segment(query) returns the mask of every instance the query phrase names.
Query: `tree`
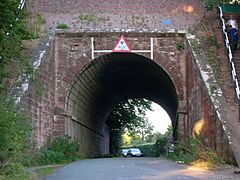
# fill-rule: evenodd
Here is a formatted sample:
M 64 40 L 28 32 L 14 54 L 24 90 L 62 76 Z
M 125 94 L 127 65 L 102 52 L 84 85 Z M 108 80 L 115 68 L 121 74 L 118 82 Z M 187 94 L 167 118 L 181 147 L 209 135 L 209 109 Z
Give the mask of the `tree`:
M 156 141 L 155 146 L 156 150 L 157 149 L 156 153 L 159 157 L 159 155 L 164 155 L 166 152 L 169 141 L 172 141 L 172 137 L 173 131 L 171 126 L 168 126 L 167 130 L 164 134 L 158 133 L 155 134 Z
M 14 68 L 14 73 L 11 74 L 11 68 L 5 66 L 10 66 L 13 64 L 20 66 L 19 70 L 26 72 L 31 65 L 25 57 L 22 50 L 23 50 L 22 40 L 25 39 L 28 34 L 24 17 L 24 13 L 18 9 L 19 4 L 19 0 L 1 0 L 0 3 L 0 178 L 7 179 L 22 179 L 17 177 L 11 178 L 9 176 L 17 175 L 21 174 L 25 174 L 21 161 L 26 149 L 26 141 L 30 131 L 30 127 L 28 125 L 27 118 L 21 110 L 22 109 L 16 109 L 14 101 L 7 95 L 9 91 L 3 84 L 3 79 L 9 76 L 17 76 L 15 69 Z M 1 176 L 6 175 L 7 177 Z
M 140 117 L 144 117 L 146 115 L 146 111 L 151 109 L 151 101 L 149 101 L 145 99 L 130 99 L 125 102 L 123 102 L 117 105 L 110 114 L 106 122 L 110 129 L 110 152 L 113 153 L 117 153 L 121 145 L 121 137 L 125 130 L 132 130 L 141 125 L 141 121 L 138 121 Z
M 147 135 L 151 135 L 153 131 L 153 125 L 148 121 L 146 117 L 142 116 L 144 117 L 139 116 L 141 117 L 137 117 L 136 121 L 138 122 L 138 126 L 136 126 L 132 129 L 129 130 L 130 135 L 138 134 L 141 138 L 142 142 L 143 141 L 145 140 Z
M 26 23 L 25 14 L 23 11 L 19 11 L 18 7 L 19 5 L 19 0 L 4 0 L 0 1 L 0 91 L 4 89 L 4 86 L 2 85 L 2 81 L 9 73 L 5 67 L 6 64 L 11 64 L 9 63 L 18 64 L 20 68 L 19 69 L 21 70 L 28 71 L 31 67 L 30 63 L 23 53 L 24 48 L 22 44 L 22 40 L 31 37 L 31 33 L 28 32 L 26 27 Z

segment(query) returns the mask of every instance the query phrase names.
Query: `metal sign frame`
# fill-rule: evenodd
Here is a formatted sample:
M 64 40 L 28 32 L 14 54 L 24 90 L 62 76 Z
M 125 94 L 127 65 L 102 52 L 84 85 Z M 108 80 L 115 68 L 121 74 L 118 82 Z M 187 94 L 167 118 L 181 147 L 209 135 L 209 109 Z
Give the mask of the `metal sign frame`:
M 91 46 L 92 54 L 91 52 L 92 58 L 92 60 L 95 59 L 95 53 L 110 53 L 115 51 L 111 50 L 95 50 L 94 47 L 94 37 L 91 37 Z M 136 53 L 151 53 L 151 58 L 153 61 L 153 38 L 150 38 L 150 50 L 131 50 L 131 52 Z M 125 50 L 124 52 L 126 52 Z

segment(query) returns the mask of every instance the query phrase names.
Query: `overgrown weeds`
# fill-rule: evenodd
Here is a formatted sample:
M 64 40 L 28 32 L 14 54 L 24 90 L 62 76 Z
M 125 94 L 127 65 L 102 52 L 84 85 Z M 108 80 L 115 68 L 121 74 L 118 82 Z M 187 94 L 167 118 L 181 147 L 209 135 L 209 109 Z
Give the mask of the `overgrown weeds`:
M 103 17 L 100 17 L 94 14 L 80 14 L 79 19 L 82 21 L 87 23 L 88 24 L 92 23 L 90 22 L 106 21 L 109 20 Z
M 46 176 L 54 172 L 56 168 L 52 167 L 43 167 L 45 168 L 40 168 L 36 170 L 37 174 L 39 174 L 41 176 Z
M 24 166 L 20 161 L 27 147 L 26 144 L 26 140 L 30 132 L 30 126 L 28 125 L 27 118 L 21 111 L 14 111 L 14 101 L 10 98 L 0 97 L 0 115 L 1 113 L 0 120 L 0 175 L 2 175 L 9 178 L 17 176 L 25 176 Z
M 168 156 L 169 158 L 174 160 L 177 161 L 181 161 L 186 163 L 190 163 L 198 160 L 208 162 L 209 165 L 212 166 L 225 163 L 223 159 L 220 157 L 218 157 L 217 153 L 211 148 L 205 145 L 201 142 L 199 137 L 194 138 L 192 137 L 188 138 L 187 138 L 184 140 L 175 144 L 175 148 L 174 153 L 170 153 Z
M 69 29 L 68 25 L 64 23 L 59 23 L 61 24 L 58 24 L 56 28 L 59 29 Z
M 63 136 L 65 137 L 60 137 L 48 142 L 45 146 L 42 147 L 39 151 L 31 153 L 30 158 L 25 158 L 23 159 L 23 163 L 27 166 L 45 165 L 52 164 L 57 164 L 68 163 L 77 160 L 82 159 L 82 157 L 79 152 L 79 142 L 73 140 L 69 137 L 67 136 Z
M 30 15 L 28 19 L 29 19 L 27 25 L 28 23 L 28 26 L 31 32 L 32 32 L 32 36 L 31 39 L 39 38 L 42 34 L 43 36 L 44 30 L 44 25 L 46 22 L 46 21 L 45 17 L 41 14 L 39 14 L 32 16 Z
M 219 0 L 204 0 L 204 5 L 206 10 L 211 11 L 209 10 L 213 10 L 213 8 L 217 6 L 219 2 Z

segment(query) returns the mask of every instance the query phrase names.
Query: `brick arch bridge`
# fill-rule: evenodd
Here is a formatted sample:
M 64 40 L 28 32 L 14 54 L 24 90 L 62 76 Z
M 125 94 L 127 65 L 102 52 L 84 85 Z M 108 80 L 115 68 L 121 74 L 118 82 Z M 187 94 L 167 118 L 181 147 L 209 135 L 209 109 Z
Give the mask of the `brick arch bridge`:
M 70 90 L 63 96 L 67 97 L 66 107 L 65 109 L 69 118 L 67 125 L 68 134 L 74 137 L 80 137 L 74 133 L 84 132 L 82 136 L 87 137 L 87 134 L 84 129 L 88 128 L 89 136 L 93 139 L 90 141 L 94 143 L 95 135 L 98 134 L 98 137 L 104 141 L 105 122 L 109 114 L 114 106 L 121 102 L 131 98 L 145 98 L 154 101 L 162 106 L 169 114 L 172 120 L 172 124 L 175 125 L 178 104 L 178 100 L 181 96 L 182 83 L 179 77 L 173 77 L 173 81 L 177 84 L 178 89 L 181 93 L 177 93 L 173 82 L 166 72 L 155 62 L 143 56 L 131 53 L 114 53 L 110 54 L 104 55 L 90 62 L 79 74 L 76 68 L 71 70 L 71 74 L 78 75 L 75 77 L 70 75 L 66 75 L 65 79 L 69 82 Z M 82 139 L 81 142 L 87 144 L 89 140 Z M 94 149 L 102 147 L 99 145 L 94 145 Z M 79 128 L 78 132 L 74 131 L 73 128 Z M 175 69 L 175 75 L 179 74 Z M 173 63 L 171 67 L 176 66 Z M 76 74 L 72 71 L 76 70 Z M 103 145 L 105 143 L 99 143 Z
M 137 33 L 135 32 L 125 32 L 124 35 L 132 49 L 132 53 L 112 53 L 112 49 L 122 33 L 112 32 L 58 32 L 46 45 L 47 49 L 43 51 L 41 60 L 39 68 L 44 89 L 44 94 L 40 98 L 36 95 L 33 87 L 31 87 L 25 97 L 25 104 L 28 108 L 34 129 L 33 132 L 33 140 L 38 148 L 41 146 L 49 139 L 58 136 L 66 134 L 70 135 L 80 141 L 82 154 L 86 156 L 105 154 L 109 152 L 109 144 L 108 146 L 109 132 L 108 128 L 104 123 L 113 106 L 120 102 L 130 98 L 145 98 L 154 101 L 159 104 L 168 112 L 175 130 L 174 136 L 180 138 L 186 135 L 192 135 L 196 129 L 196 126 L 203 118 L 204 122 L 199 131 L 202 138 L 206 145 L 214 147 L 219 154 L 227 159 L 233 158 L 231 149 L 229 147 L 228 140 L 217 115 L 203 79 L 201 76 L 187 39 L 185 33 L 173 32 L 168 33 L 156 32 Z

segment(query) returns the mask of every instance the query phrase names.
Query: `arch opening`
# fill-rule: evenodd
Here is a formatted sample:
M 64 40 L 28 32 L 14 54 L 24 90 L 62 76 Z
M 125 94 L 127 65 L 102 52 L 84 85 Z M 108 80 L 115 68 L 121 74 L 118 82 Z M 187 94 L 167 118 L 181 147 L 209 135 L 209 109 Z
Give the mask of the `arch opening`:
M 164 109 L 160 106 L 153 102 L 145 99 L 129 99 L 125 102 L 122 102 L 116 106 L 115 106 L 113 110 L 109 115 L 106 123 L 109 128 L 110 133 L 109 142 L 109 146 L 110 154 L 115 154 L 119 153 L 121 148 L 125 149 L 132 147 L 145 146 L 147 142 L 148 145 L 152 144 L 155 148 L 155 144 L 161 137 L 166 137 L 170 140 L 172 140 L 171 135 L 172 129 L 171 122 L 170 118 Z M 148 152 L 145 156 L 154 156 L 158 154 L 152 152 Z
M 176 122 L 178 103 L 177 92 L 173 82 L 165 70 L 159 65 L 153 61 L 143 56 L 131 53 L 112 53 L 101 56 L 90 62 L 90 64 L 81 70 L 81 71 L 73 83 L 68 95 L 66 105 L 66 109 L 69 115 L 66 126 L 67 135 L 68 134 L 80 140 L 81 144 L 82 153 L 89 157 L 95 151 L 103 155 L 105 147 L 104 142 L 107 138 L 107 133 L 106 121 L 109 114 L 117 104 L 134 98 L 144 98 L 159 104 L 168 114 L 171 120 L 173 128 L 176 124 Z

